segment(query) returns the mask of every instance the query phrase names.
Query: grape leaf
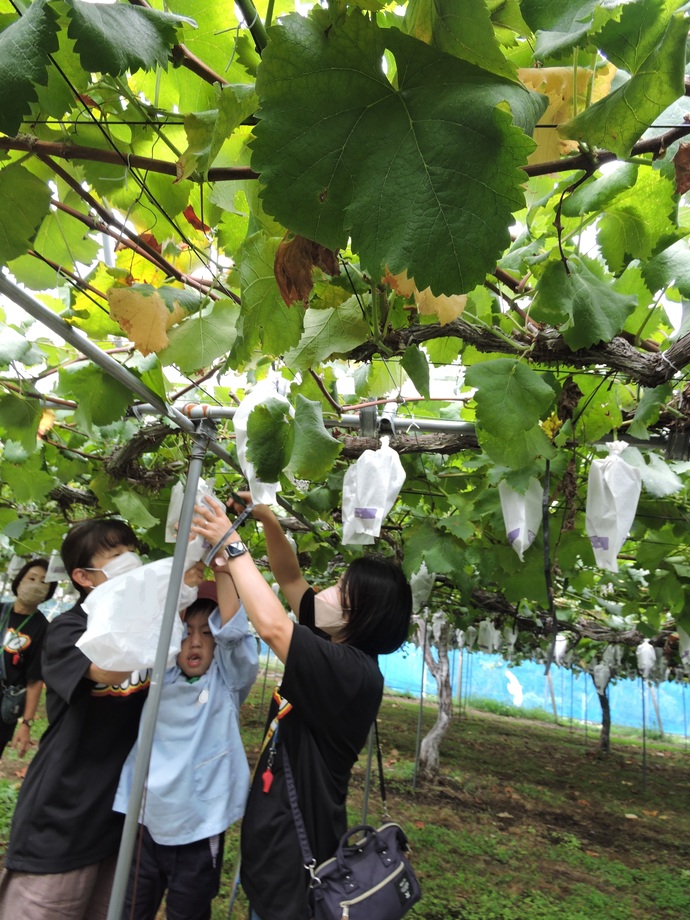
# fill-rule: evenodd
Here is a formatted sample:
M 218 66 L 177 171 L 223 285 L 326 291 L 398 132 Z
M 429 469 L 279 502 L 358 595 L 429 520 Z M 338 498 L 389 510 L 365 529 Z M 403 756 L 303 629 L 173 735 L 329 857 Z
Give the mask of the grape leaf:
M 264 482 L 276 482 L 289 461 L 293 447 L 294 432 L 288 416 L 288 409 L 284 402 L 274 399 L 269 399 L 264 403 L 255 407 L 249 415 L 247 425 L 247 459 L 254 465 L 257 477 Z
M 211 309 L 204 310 L 201 315 L 188 318 L 169 332 L 169 345 L 157 355 L 162 365 L 175 365 L 184 373 L 189 373 L 209 366 L 218 358 L 230 351 L 235 340 L 240 307 L 230 300 L 216 301 Z
M 570 348 L 574 350 L 585 348 L 600 342 L 609 342 L 621 331 L 629 314 L 634 310 L 637 302 L 636 297 L 620 294 L 613 290 L 610 283 L 599 278 L 580 260 L 574 258 L 568 261 L 569 274 L 560 261 L 553 261 L 547 265 L 538 283 L 531 315 L 536 319 L 558 326 Z
M 3 462 L 0 468 L 0 478 L 9 491 L 17 503 L 41 502 L 57 484 L 57 480 L 43 469 L 40 453 L 36 452 L 22 463 Z
M 159 519 L 151 514 L 148 509 L 146 497 L 129 489 L 121 488 L 112 493 L 112 499 L 120 514 L 132 527 L 143 530 L 148 530 L 159 523 Z
M 418 346 L 412 345 L 406 349 L 401 362 L 402 366 L 409 376 L 420 395 L 429 398 L 430 394 L 429 390 L 430 378 L 429 363 L 425 354 Z
M 381 29 L 357 13 L 325 32 L 317 14 L 310 19 L 294 14 L 271 29 L 257 80 L 261 116 L 252 145 L 252 166 L 261 173 L 264 205 L 284 226 L 333 250 L 345 247 L 348 238 L 374 277 L 381 277 L 387 265 L 394 275 L 405 269 L 420 291 L 430 286 L 434 294 L 465 293 L 481 283 L 509 242 L 510 214 L 524 203 L 521 169 L 534 144 L 515 123 L 530 132 L 545 106 L 544 99 L 520 86 L 435 49 L 395 29 Z M 386 51 L 396 59 L 398 85 L 392 85 L 380 65 Z M 285 103 L 285 86 L 290 85 L 290 105 Z
M 343 445 L 329 434 L 324 425 L 321 404 L 298 395 L 295 406 L 294 429 L 294 443 L 287 472 L 298 478 L 312 481 L 322 479 L 330 470 L 335 459 L 341 452 Z
M 663 36 L 667 28 L 672 14 L 685 4 L 687 0 L 638 0 L 638 2 L 624 4 L 621 9 L 620 19 L 609 22 L 603 27 L 597 36 L 597 43 L 600 49 L 615 66 L 633 74 L 638 72 L 646 59 Z
M 525 21 L 535 34 L 537 39 L 534 55 L 536 59 L 541 60 L 567 50 L 580 43 L 591 27 L 594 12 L 600 1 L 598 0 L 531 0 L 521 0 L 520 9 Z
M 362 315 L 362 311 L 357 299 L 353 296 L 335 309 L 308 309 L 304 315 L 304 332 L 297 345 L 285 353 L 284 359 L 287 366 L 293 371 L 306 370 L 337 353 L 345 353 L 366 341 L 369 335 L 369 327 Z
M 621 157 L 627 157 L 634 144 L 662 111 L 684 93 L 684 76 L 687 24 L 682 16 L 676 15 L 671 20 L 663 38 L 631 79 L 559 128 L 561 135 L 587 144 L 591 147 L 611 150 Z
M 196 171 L 205 177 L 210 166 L 216 158 L 224 142 L 241 123 L 256 110 L 258 101 L 253 86 L 242 84 L 215 88 L 218 107 L 212 111 L 186 114 L 184 122 L 189 146 L 180 159 L 178 179 L 186 178 Z
M 619 273 L 631 259 L 645 261 L 657 251 L 677 241 L 688 232 L 677 227 L 677 199 L 673 181 L 660 173 L 652 170 L 642 170 L 634 186 L 622 192 L 606 206 L 605 212 L 598 224 L 597 241 L 609 268 L 615 273 Z
M 19 442 L 30 454 L 36 450 L 36 441 L 38 426 L 43 412 L 37 404 L 32 404 L 31 400 L 26 400 L 9 394 L 0 398 L 0 427 L 4 432 L 6 438 Z
M 58 16 L 46 0 L 34 0 L 24 14 L 0 33 L 0 96 L 2 103 L 0 110 L 0 132 L 13 136 L 19 132 L 23 118 L 29 113 L 31 103 L 37 99 L 35 84 L 45 86 L 48 81 L 49 54 L 58 50 Z
M 477 422 L 493 435 L 509 439 L 532 429 L 546 413 L 554 399 L 554 391 L 541 377 L 524 362 L 507 358 L 499 358 L 468 368 L 466 380 L 469 386 L 478 388 L 475 397 L 477 409 Z
M 0 199 L 2 203 L 4 218 L 0 223 L 0 264 L 5 264 L 12 259 L 25 253 L 44 217 L 48 213 L 51 195 L 49 187 L 35 175 L 21 165 L 15 164 L 4 167 L 0 172 Z M 7 219 L 10 214 L 13 219 Z
M 486 70 L 509 79 L 514 79 L 516 74 L 515 66 L 505 58 L 496 39 L 489 12 L 484 0 L 464 0 L 461 7 L 456 0 L 409 0 L 405 16 L 405 28 L 409 34 L 443 51 L 474 64 Z
M 166 68 L 170 50 L 177 42 L 177 30 L 183 22 L 195 26 L 196 22 L 188 17 L 123 3 L 93 3 L 80 0 L 67 0 L 70 23 L 67 34 L 75 43 L 75 47 L 85 70 L 117 76 L 129 71 L 134 72 L 140 69 L 149 70 L 158 65 Z
M 60 369 L 58 391 L 61 395 L 75 399 L 78 405 L 75 411 L 75 419 L 87 432 L 91 433 L 93 425 L 103 426 L 120 419 L 129 405 L 133 402 L 133 393 L 96 365 L 90 364 L 84 367 Z

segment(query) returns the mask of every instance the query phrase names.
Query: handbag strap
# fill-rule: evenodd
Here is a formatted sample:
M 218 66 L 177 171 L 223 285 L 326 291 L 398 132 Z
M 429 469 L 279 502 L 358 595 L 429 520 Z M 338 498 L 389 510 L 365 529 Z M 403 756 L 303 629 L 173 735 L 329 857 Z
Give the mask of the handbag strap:
M 379 778 L 380 793 L 382 804 L 382 816 L 384 820 L 391 817 L 388 811 L 384 777 L 381 748 L 378 729 L 378 719 L 375 717 L 373 725 L 375 736 L 375 740 Z
M 310 872 L 311 878 L 315 880 L 314 871 L 316 861 L 311 850 L 304 822 L 298 802 L 296 789 L 289 759 L 285 745 L 283 743 L 282 750 L 283 767 L 288 795 L 305 868 Z
M 9 620 L 13 607 L 13 602 L 6 602 L 3 606 L 0 621 L 0 681 L 3 685 L 6 679 L 5 658 L 4 643 L 6 631 L 9 624 Z
M 309 870 L 311 877 L 315 879 L 313 870 L 317 864 L 311 850 L 302 814 L 299 805 L 290 762 L 284 742 L 282 748 L 283 767 L 288 795 L 305 868 Z M 391 817 L 388 812 L 383 770 L 382 757 L 378 729 L 377 719 L 375 719 L 373 725 L 375 736 L 381 800 L 382 798 L 383 819 Z

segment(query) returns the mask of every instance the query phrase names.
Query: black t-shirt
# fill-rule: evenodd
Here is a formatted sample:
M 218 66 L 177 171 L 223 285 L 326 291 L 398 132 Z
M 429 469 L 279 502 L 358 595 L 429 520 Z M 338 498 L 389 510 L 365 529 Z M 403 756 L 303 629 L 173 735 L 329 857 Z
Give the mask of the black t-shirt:
M 262 774 L 266 768 L 268 749 L 262 754 L 250 792 L 242 828 L 242 884 L 255 911 L 265 920 L 307 920 L 310 915 L 307 899 L 308 875 L 305 871 L 283 774 L 282 749 L 287 749 L 309 842 L 317 864 L 332 856 L 347 826 L 346 797 L 351 770 L 364 744 L 382 699 L 383 679 L 375 659 L 354 647 L 329 641 L 314 626 L 314 593 L 310 588 L 301 599 L 300 624 L 294 628 L 280 692 L 293 706 L 280 722 L 277 750 L 273 767 L 274 779 L 268 794 L 263 792 Z M 269 713 L 269 723 L 275 714 L 278 705 L 274 702 Z
M 18 614 L 12 608 L 7 625 L 3 630 L 3 634 L 0 638 L 3 644 L 5 684 L 16 686 L 26 686 L 29 681 L 42 680 L 41 661 L 41 654 L 44 640 L 48 626 L 48 622 L 40 611 L 35 612 L 27 618 L 25 614 Z M 0 618 L 0 623 L 4 623 L 4 611 Z
M 78 605 L 59 616 L 49 624 L 44 644 L 43 677 L 47 687 L 46 705 L 49 722 L 21 788 L 13 820 L 5 866 L 12 870 L 41 874 L 66 872 L 96 863 L 116 853 L 119 846 L 124 816 L 111 810 L 122 766 L 137 736 L 139 721 L 149 684 L 148 672 L 132 674 L 130 680 L 119 686 L 99 685 L 85 677 L 91 662 L 76 646 L 76 641 L 86 629 L 86 613 Z

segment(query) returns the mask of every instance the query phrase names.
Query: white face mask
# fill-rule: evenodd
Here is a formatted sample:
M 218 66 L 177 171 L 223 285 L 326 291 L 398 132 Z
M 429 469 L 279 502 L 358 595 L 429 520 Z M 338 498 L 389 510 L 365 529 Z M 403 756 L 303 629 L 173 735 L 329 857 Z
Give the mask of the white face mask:
M 129 551 L 117 556 L 110 560 L 103 566 L 99 568 L 90 568 L 91 571 L 101 571 L 108 580 L 127 573 L 136 569 L 142 566 L 142 561 L 139 554 Z
M 34 582 L 20 585 L 17 591 L 17 599 L 30 606 L 38 604 L 45 600 L 48 592 L 48 585 L 40 583 Z
M 333 638 L 338 638 L 342 633 L 346 620 L 341 603 L 340 585 L 336 584 L 318 593 L 315 597 L 315 626 Z

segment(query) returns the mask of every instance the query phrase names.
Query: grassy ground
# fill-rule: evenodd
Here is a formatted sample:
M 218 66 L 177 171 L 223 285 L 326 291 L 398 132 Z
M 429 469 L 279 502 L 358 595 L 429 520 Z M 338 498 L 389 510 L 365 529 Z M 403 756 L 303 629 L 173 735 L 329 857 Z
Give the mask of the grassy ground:
M 690 918 L 690 755 L 685 744 L 648 742 L 645 761 L 640 741 L 613 736 L 613 752 L 603 759 L 596 752 L 596 730 L 566 725 L 553 725 L 471 710 L 453 723 L 442 750 L 442 773 L 437 782 L 424 784 L 415 773 L 414 759 L 419 711 L 417 702 L 395 698 L 384 701 L 380 726 L 391 817 L 403 825 L 412 841 L 414 865 L 423 887 L 424 898 L 407 916 L 424 920 L 660 920 Z M 0 764 L 0 849 L 6 844 L 12 809 L 20 781 L 14 774 L 22 764 L 11 751 Z M 261 738 L 267 694 L 259 682 L 243 713 L 243 732 L 250 759 L 255 758 Z M 223 888 L 214 906 L 213 920 L 226 919 L 237 845 L 237 829 L 231 829 L 227 841 Z M 361 820 L 365 772 L 363 763 L 355 769 L 351 792 L 351 824 Z M 376 782 L 372 784 L 369 819 L 378 824 L 378 798 Z M 247 905 L 240 894 L 232 918 L 244 920 Z M 424 732 L 436 718 L 432 707 L 423 713 Z

